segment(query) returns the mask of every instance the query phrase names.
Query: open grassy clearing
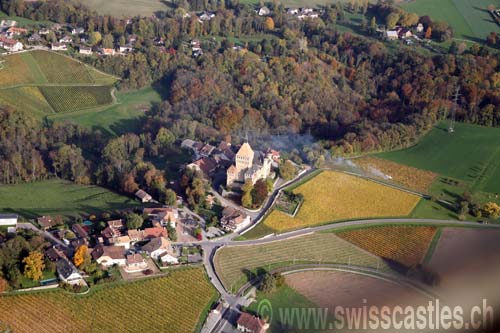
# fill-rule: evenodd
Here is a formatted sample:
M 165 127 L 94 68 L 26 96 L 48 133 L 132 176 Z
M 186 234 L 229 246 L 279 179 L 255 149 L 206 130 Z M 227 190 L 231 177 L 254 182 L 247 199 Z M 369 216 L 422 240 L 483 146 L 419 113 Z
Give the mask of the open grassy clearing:
M 325 171 L 310 180 L 294 189 L 293 193 L 301 193 L 304 197 L 304 202 L 294 218 L 275 209 L 260 223 L 264 226 L 277 232 L 283 232 L 288 230 L 323 224 L 330 222 L 341 220 L 377 217 L 402 216 L 409 215 L 419 200 L 419 197 L 396 189 L 378 184 L 364 179 L 333 171 Z M 259 225 L 250 232 L 259 233 Z
M 157 11 L 166 11 L 169 7 L 164 3 L 167 1 L 157 0 L 86 0 L 81 2 L 91 9 L 96 11 L 101 14 L 110 14 L 118 17 L 123 16 L 134 16 L 138 15 L 143 16 L 149 16 L 153 14 Z
M 34 218 L 41 215 L 61 214 L 67 215 L 99 213 L 105 211 L 110 211 L 138 206 L 138 202 L 130 198 L 115 193 L 103 188 L 96 186 L 86 186 L 64 181 L 56 180 L 51 180 L 32 183 L 26 183 L 14 185 L 0 185 L 0 212 L 13 212 L 21 215 L 27 218 Z
M 92 107 L 109 104 L 113 102 L 111 95 L 111 87 L 107 86 L 87 86 L 81 87 L 69 86 L 59 87 L 43 86 L 45 87 L 40 87 L 40 89 L 47 101 L 56 112 L 69 112 Z
M 399 226 L 380 226 L 337 232 L 338 236 L 378 256 L 392 260 L 404 265 L 407 267 L 411 267 L 422 262 L 426 254 L 436 232 L 437 228 L 428 226 L 417 227 Z
M 390 271 L 389 267 L 379 258 L 364 251 L 331 233 L 316 233 L 291 239 L 259 245 L 241 246 L 232 246 L 224 247 L 217 252 L 215 258 L 215 267 L 225 287 L 232 290 L 236 290 L 263 270 L 269 271 L 281 267 L 304 263 L 316 263 L 344 264 L 353 266 L 378 268 L 382 271 Z
M 9 16 L 5 13 L 1 11 L 0 12 L 0 19 L 5 20 L 14 20 L 18 22 L 19 26 L 23 27 L 26 26 L 34 26 L 49 25 L 53 24 L 53 22 L 47 21 L 33 21 L 33 20 L 22 17 L 14 16 Z
M 149 109 L 153 104 L 162 102 L 162 98 L 155 88 L 148 87 L 140 90 L 127 92 L 116 92 L 117 104 L 107 107 L 102 107 L 62 114 L 53 114 L 48 118 L 53 121 L 71 121 L 82 126 L 94 129 L 99 129 L 105 134 L 113 136 L 136 131 L 140 125 L 140 120 L 143 116 L 145 111 Z
M 6 323 L 16 332 L 142 332 L 146 326 L 148 331 L 165 332 L 194 332 L 199 319 L 208 305 L 216 296 L 216 292 L 205 276 L 203 268 L 174 271 L 166 277 L 144 280 L 136 282 L 118 284 L 114 286 L 103 286 L 85 296 L 76 296 L 63 291 L 33 293 L 0 297 L 0 321 Z
M 408 188 L 416 190 L 421 192 L 426 193 L 431 185 L 436 179 L 438 175 L 432 172 L 423 170 L 400 164 L 391 161 L 373 157 L 363 157 L 352 161 L 370 176 L 379 178 L 387 176 L 391 177 L 390 181 L 400 184 Z
M 490 128 L 460 123 L 456 124 L 454 133 L 448 133 L 447 128 L 448 122 L 443 122 L 434 128 L 416 145 L 407 149 L 379 154 L 376 156 L 417 168 L 434 172 L 449 177 L 455 178 L 469 183 L 473 190 L 493 193 L 500 192 L 500 128 Z
M 478 39 L 484 40 L 489 33 L 493 31 L 500 31 L 500 29 L 494 22 L 487 10 L 488 5 L 493 4 L 500 8 L 500 1 L 496 0 L 412 0 L 414 1 L 404 2 L 400 5 L 408 11 L 416 13 L 420 15 L 429 15 L 432 19 L 446 22 L 454 28 L 455 32 L 455 37 L 475 41 Z

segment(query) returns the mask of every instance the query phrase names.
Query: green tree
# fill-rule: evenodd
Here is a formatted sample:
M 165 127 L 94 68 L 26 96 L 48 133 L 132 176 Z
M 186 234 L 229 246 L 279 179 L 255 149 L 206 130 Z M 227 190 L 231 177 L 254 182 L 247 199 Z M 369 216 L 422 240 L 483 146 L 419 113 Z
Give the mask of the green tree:
M 266 272 L 263 277 L 260 283 L 258 288 L 261 292 L 265 293 L 269 293 L 273 291 L 276 287 L 276 279 L 274 275 Z
M 168 206 L 173 206 L 175 205 L 177 200 L 177 196 L 176 192 L 171 189 L 166 189 L 165 192 L 165 204 Z
M 400 19 L 400 15 L 399 14 L 395 12 L 391 12 L 391 13 L 387 15 L 386 20 L 386 25 L 388 29 L 393 29 L 396 25 Z
M 89 44 L 95 46 L 93 45 L 97 45 L 102 39 L 102 37 L 100 33 L 98 32 L 91 32 L 89 36 Z
M 131 213 L 126 216 L 126 225 L 128 229 L 138 229 L 142 226 L 144 221 L 143 220 L 142 216 L 139 215 L 134 213 Z
M 287 160 L 279 166 L 279 173 L 282 178 L 286 180 L 290 180 L 294 178 L 296 174 L 296 169 L 292 162 L 289 160 Z
M 171 241 L 177 241 L 177 234 L 176 229 L 170 224 L 172 223 L 168 223 L 166 227 L 168 234 L 169 237 Z
M 103 40 L 102 45 L 103 48 L 107 48 L 110 49 L 114 48 L 114 39 L 112 35 L 110 34 L 106 34 Z
M 165 148 L 169 146 L 175 141 L 175 137 L 173 133 L 167 129 L 163 127 L 161 128 L 160 128 L 156 136 L 155 140 L 155 144 L 159 146 L 161 148 Z

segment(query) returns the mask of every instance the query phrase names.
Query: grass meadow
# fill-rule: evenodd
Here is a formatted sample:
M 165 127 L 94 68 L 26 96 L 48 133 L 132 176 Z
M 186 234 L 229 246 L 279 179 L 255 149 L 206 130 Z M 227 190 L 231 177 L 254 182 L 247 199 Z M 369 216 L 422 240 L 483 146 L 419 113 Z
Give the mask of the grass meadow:
M 416 13 L 420 15 L 429 15 L 432 19 L 446 22 L 454 28 L 456 38 L 482 42 L 490 32 L 495 31 L 500 32 L 500 28 L 495 23 L 487 10 L 488 5 L 493 4 L 500 8 L 500 0 L 413 0 L 408 2 L 404 2 L 401 6 L 408 11 Z
M 18 184 L 14 185 L 0 185 L 0 212 L 11 212 L 16 213 L 27 218 L 34 218 L 38 216 L 55 214 L 70 215 L 80 214 L 84 215 L 135 207 L 139 204 L 138 201 L 128 197 L 120 195 L 98 186 L 87 186 L 59 180 L 48 180 L 39 182 Z

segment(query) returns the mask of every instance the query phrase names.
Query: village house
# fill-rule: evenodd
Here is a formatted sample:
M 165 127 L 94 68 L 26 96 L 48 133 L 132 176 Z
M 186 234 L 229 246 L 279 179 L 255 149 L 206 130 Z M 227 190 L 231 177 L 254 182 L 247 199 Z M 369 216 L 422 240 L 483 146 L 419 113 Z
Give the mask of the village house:
M 259 9 L 258 14 L 260 16 L 267 16 L 271 14 L 271 10 L 266 6 L 264 6 Z
M 128 231 L 127 229 L 127 234 L 132 244 L 140 241 L 144 240 L 145 236 L 144 235 L 144 230 L 130 229 Z
M 287 14 L 290 15 L 297 15 L 299 13 L 299 9 L 295 8 L 288 8 L 287 10 Z
M 250 223 L 251 219 L 247 214 L 237 209 L 236 209 L 229 206 L 224 208 L 220 222 L 222 229 L 228 232 L 233 232 L 241 229 Z
M 56 269 L 60 280 L 71 285 L 81 284 L 84 281 L 82 276 L 77 269 L 71 262 L 64 258 L 60 258 L 56 263 Z
M 125 235 L 126 226 L 122 219 L 112 220 L 107 222 L 107 227 L 101 231 L 101 236 L 105 244 L 112 245 L 117 245 L 117 243 L 122 245 L 127 240 L 119 238 Z M 130 239 L 129 242 L 130 244 Z
M 142 203 L 146 203 L 152 201 L 152 196 L 148 194 L 148 193 L 143 190 L 139 189 L 140 190 L 136 191 L 135 195 Z
M 237 329 L 239 332 L 250 333 L 264 333 L 268 330 L 269 326 L 265 321 L 257 317 L 243 311 L 237 321 Z
M 126 265 L 125 251 L 126 251 L 125 247 L 121 246 L 109 246 L 97 245 L 93 250 L 91 254 L 92 258 L 99 264 L 106 268 L 115 265 L 122 266 Z
M 164 237 L 157 237 L 159 238 L 154 238 L 149 241 L 148 243 L 143 246 L 142 246 L 141 250 L 147 253 L 150 257 L 154 259 L 158 259 L 159 257 L 165 253 L 171 253 L 172 249 L 170 244 L 168 240 Z
M 130 254 L 126 256 L 126 263 L 125 270 L 130 273 L 135 272 L 139 272 L 145 270 L 148 266 L 146 261 L 142 256 L 142 255 L 135 253 L 137 254 Z
M 144 231 L 144 239 L 151 239 L 161 237 L 168 237 L 168 233 L 166 229 L 162 227 L 158 226 L 157 227 L 145 228 Z
M 11 20 L 1 20 L 0 23 L 0 29 L 7 29 L 11 27 L 13 27 L 17 25 L 17 21 Z
M 78 238 L 85 239 L 88 237 L 88 233 L 87 232 L 82 226 L 83 225 L 77 224 L 73 224 L 71 228 L 72 230 Z
M 114 56 L 115 54 L 116 53 L 114 49 L 108 48 L 102 48 L 100 51 L 102 55 L 109 56 Z
M 73 40 L 71 36 L 64 36 L 63 38 L 59 39 L 59 43 L 63 44 L 67 44 L 72 42 Z
M 56 42 L 51 44 L 51 50 L 56 51 L 65 51 L 67 50 L 67 46 L 68 45 Z
M 28 42 L 32 43 L 36 43 L 41 41 L 41 37 L 38 33 L 34 33 L 28 38 Z
M 0 47 L 1 47 L 10 52 L 17 52 L 23 50 L 23 46 L 24 47 L 22 43 L 16 40 L 9 38 L 0 36 Z
M 66 258 L 66 255 L 64 254 L 65 253 L 56 247 L 58 246 L 52 246 L 45 250 L 45 255 L 50 261 L 55 262 L 62 258 Z
M 143 215 L 146 215 L 152 220 L 153 224 L 158 224 L 162 226 L 166 226 L 169 222 L 175 229 L 177 221 L 179 217 L 178 210 L 175 208 L 169 207 L 164 208 L 143 208 Z
M 40 35 L 47 35 L 49 34 L 51 30 L 47 28 L 43 28 L 39 30 L 38 33 Z
M 254 152 L 248 142 L 245 142 L 240 148 L 235 157 L 235 164 L 231 165 L 227 170 L 227 179 L 226 186 L 233 186 L 236 182 L 240 183 L 244 183 L 247 181 L 251 181 L 253 185 L 258 179 L 265 179 L 270 176 L 272 160 L 267 156 L 261 159 L 259 155 Z
M 15 214 L 0 214 L 0 226 L 17 226 L 18 220 L 18 216 Z
M 42 216 L 37 218 L 37 222 L 42 230 L 46 231 L 47 230 L 58 224 L 58 221 L 49 216 Z
M 208 157 L 203 157 L 187 165 L 187 168 L 192 169 L 193 169 L 202 173 L 205 177 L 210 178 L 216 170 L 217 168 L 217 163 L 212 159 Z
M 122 46 L 119 47 L 119 52 L 124 54 L 127 53 L 128 53 L 133 51 L 133 46 L 129 44 Z
M 91 47 L 83 46 L 79 46 L 79 54 L 87 55 L 91 55 L 93 54 L 92 49 Z
M 12 38 L 12 37 L 27 34 L 28 32 L 28 30 L 23 28 L 15 27 L 10 27 L 7 31 L 8 36 Z
M 85 33 L 85 29 L 81 27 L 75 27 L 77 28 L 73 28 L 71 32 L 72 35 L 80 35 L 84 33 Z
M 178 258 L 174 256 L 167 252 L 160 255 L 160 261 L 164 264 L 172 265 L 176 265 L 179 264 Z
M 416 28 L 416 32 L 419 33 L 419 34 L 424 32 L 424 27 L 422 23 L 418 23 L 417 27 Z
M 389 40 L 397 40 L 399 38 L 398 33 L 396 30 L 389 30 L 385 32 L 385 37 Z
M 209 21 L 216 16 L 215 15 L 214 13 L 203 12 L 205 13 L 202 13 L 199 17 L 200 20 L 203 21 Z

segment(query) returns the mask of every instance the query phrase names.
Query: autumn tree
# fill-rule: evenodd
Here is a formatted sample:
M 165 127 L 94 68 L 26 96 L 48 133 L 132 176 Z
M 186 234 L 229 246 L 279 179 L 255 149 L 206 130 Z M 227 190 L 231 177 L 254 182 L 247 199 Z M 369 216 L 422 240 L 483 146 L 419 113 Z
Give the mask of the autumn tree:
M 494 202 L 489 202 L 485 204 L 483 209 L 487 215 L 491 217 L 496 219 L 497 218 L 500 216 L 500 206 Z
M 8 288 L 9 285 L 7 280 L 6 280 L 2 277 L 0 277 L 0 293 L 3 292 L 5 292 Z
M 432 28 L 430 27 L 429 26 L 425 32 L 425 39 L 431 39 L 432 35 Z
M 77 248 L 77 249 L 74 255 L 73 260 L 74 264 L 79 268 L 80 268 L 89 264 L 90 262 L 90 256 L 88 252 L 88 248 L 86 245 L 82 245 Z
M 269 31 L 273 31 L 275 29 L 275 25 L 274 21 L 271 17 L 267 17 L 264 22 L 264 26 L 265 30 Z
M 43 271 L 45 268 L 44 258 L 43 254 L 39 251 L 31 251 L 28 256 L 23 259 L 24 267 L 24 275 L 28 278 L 37 281 L 41 279 L 43 275 Z
M 259 179 L 255 184 L 251 192 L 252 196 L 253 206 L 258 207 L 262 205 L 266 199 L 268 194 L 268 187 L 267 183 L 265 179 Z

